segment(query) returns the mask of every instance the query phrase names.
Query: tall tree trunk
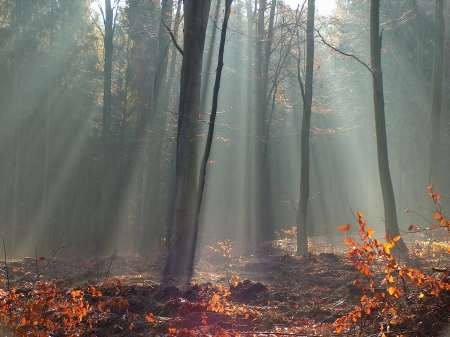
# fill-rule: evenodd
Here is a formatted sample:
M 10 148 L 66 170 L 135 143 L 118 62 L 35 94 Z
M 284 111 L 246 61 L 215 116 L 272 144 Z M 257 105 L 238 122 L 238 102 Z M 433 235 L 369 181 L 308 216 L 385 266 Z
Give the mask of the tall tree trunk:
M 219 49 L 218 64 L 217 66 L 215 83 L 213 93 L 212 105 L 208 130 L 205 148 L 200 167 L 199 182 L 199 186 L 197 194 L 197 211 L 196 209 L 197 226 L 198 228 L 199 217 L 202 201 L 206 176 L 206 169 L 211 149 L 214 132 L 215 122 L 217 111 L 218 102 L 221 77 L 224 61 L 223 63 L 227 28 L 229 18 L 231 10 L 231 5 L 233 0 L 225 0 L 225 10 L 221 33 L 221 37 Z
M 417 56 L 416 60 L 417 72 L 417 77 L 419 100 L 418 122 L 422 125 L 426 125 L 428 117 L 427 113 L 429 100 L 426 80 L 424 74 L 424 62 L 423 58 L 424 52 L 424 46 L 422 34 L 423 34 L 423 28 L 421 22 L 421 12 L 418 6 L 417 0 L 409 0 L 409 5 L 414 17 L 414 26 L 416 37 Z M 419 156 L 417 160 L 418 168 L 418 172 L 420 175 L 420 181 L 429 176 L 431 151 L 426 158 L 427 150 L 427 142 L 429 150 L 429 140 L 426 132 L 421 131 L 420 129 L 417 136 L 419 140 Z M 419 208 L 422 208 L 422 205 L 430 205 L 430 199 L 424 192 L 419 199 Z M 422 221 L 427 220 L 417 216 L 416 222 L 417 220 L 419 226 Z
M 431 139 L 429 156 L 430 154 L 430 167 L 431 179 L 435 182 L 439 182 L 439 161 L 438 159 L 440 155 L 439 146 L 440 117 L 441 113 L 444 60 L 444 31 L 445 27 L 443 11 L 444 12 L 444 0 L 436 0 L 435 15 L 436 34 L 435 41 L 433 76 L 432 105 L 431 112 Z
M 253 199 L 251 225 L 251 230 L 250 232 L 252 249 L 256 249 L 257 245 L 262 241 L 262 225 L 265 220 L 263 216 L 262 203 L 262 186 L 264 138 L 265 114 L 265 93 L 263 94 L 264 83 L 263 74 L 263 48 L 265 36 L 265 24 L 264 24 L 266 4 L 266 0 L 259 0 L 259 6 L 257 20 L 257 41 L 255 45 L 255 62 L 256 98 L 256 111 L 254 112 L 253 133 L 255 144 L 254 148 L 253 169 L 252 173 L 253 181 Z
M 49 196 L 50 187 L 49 176 L 49 172 L 51 153 L 51 146 L 52 142 L 51 135 L 52 132 L 51 127 L 54 103 L 55 99 L 54 92 L 56 89 L 54 83 L 54 73 L 52 64 L 54 53 L 55 44 L 54 39 L 54 33 L 56 4 L 54 0 L 51 2 L 50 14 L 51 16 L 49 38 L 49 55 L 50 55 L 48 84 L 47 93 L 46 109 L 45 132 L 45 142 L 44 165 L 41 208 L 41 215 L 40 232 L 44 231 L 49 224 L 51 209 L 51 202 Z M 45 248 L 50 248 L 49 237 L 45 237 L 44 242 Z
M 111 220 L 111 181 L 111 116 L 112 100 L 111 87 L 112 65 L 113 43 L 113 14 L 111 4 L 111 0 L 105 0 L 105 16 L 104 47 L 104 82 L 103 105 L 102 128 L 102 184 L 101 193 L 100 220 L 96 237 L 97 241 L 98 253 L 102 254 L 106 253 L 106 249 L 113 236 L 112 234 L 113 228 L 108 228 Z
M 197 143 L 196 137 L 198 126 L 196 122 L 200 103 L 201 74 L 206 31 L 209 15 L 211 0 L 184 0 L 185 21 L 184 30 L 184 52 L 181 72 L 178 127 L 177 141 L 176 178 L 176 193 L 174 209 L 174 216 L 169 249 L 163 272 L 168 277 L 176 278 L 176 282 L 189 282 L 192 275 L 198 229 L 195 200 L 198 186 Z
M 307 37 L 306 64 L 306 69 L 304 91 L 302 87 L 303 107 L 303 114 L 301 132 L 301 162 L 300 191 L 299 204 L 297 212 L 297 255 L 303 255 L 308 253 L 307 230 L 307 214 L 310 180 L 309 174 L 310 168 L 310 150 L 309 139 L 313 86 L 314 45 L 314 24 L 315 0 L 308 0 L 307 23 L 306 33 Z M 299 75 L 299 80 L 301 85 L 301 80 Z
M 22 41 L 21 24 L 23 8 L 23 2 L 16 2 L 14 9 L 14 18 L 15 22 L 14 26 L 15 34 L 13 50 L 14 55 L 13 72 L 13 89 L 12 100 L 13 112 L 15 116 L 15 121 L 14 125 L 15 129 L 14 135 L 15 159 L 13 185 L 13 194 L 11 230 L 11 240 L 15 245 L 19 245 L 20 241 L 19 239 L 20 235 L 19 224 L 19 187 L 22 150 L 22 140 L 21 129 L 22 125 L 20 97 L 20 87 L 21 73 L 20 75 L 21 48 L 23 48 Z
M 380 0 L 371 0 L 370 13 L 370 47 L 374 108 L 377 148 L 377 152 L 379 173 L 384 206 L 385 218 L 386 235 L 390 235 L 392 238 L 400 235 L 398 226 L 395 197 L 391 179 L 388 156 L 387 139 L 385 119 L 384 102 L 383 84 L 381 62 L 381 50 L 382 34 L 379 33 L 379 12 Z M 403 239 L 396 242 L 395 252 L 407 254 L 408 251 L 404 243 Z
M 265 45 L 264 58 L 262 66 L 262 84 L 261 93 L 262 113 L 264 117 L 264 124 L 262 148 L 262 161 L 261 186 L 261 194 L 260 198 L 261 206 L 261 239 L 266 242 L 272 238 L 273 227 L 272 223 L 270 205 L 270 163 L 268 160 L 269 138 L 272 115 L 268 119 L 268 104 L 270 100 L 270 93 L 267 92 L 269 79 L 269 70 L 270 58 L 272 50 L 272 42 L 274 33 L 273 29 L 274 23 L 276 4 L 277 0 L 272 0 L 269 18 L 269 23 Z
M 164 105 L 168 65 L 168 52 L 170 45 L 170 36 L 166 28 L 171 26 L 172 22 L 172 16 L 173 0 L 162 0 L 161 19 L 159 27 L 158 50 L 158 55 L 153 92 L 153 101 L 151 105 L 151 113 L 149 126 L 153 131 L 149 134 L 148 141 L 145 146 L 148 147 L 148 167 L 145 171 L 147 177 L 144 192 L 144 206 L 142 209 L 142 225 L 144 228 L 144 234 L 141 239 L 140 250 L 142 252 L 149 251 L 154 245 L 149 244 L 149 238 L 153 239 L 153 244 L 160 242 L 162 238 L 157 236 L 158 231 L 156 229 L 162 223 L 162 213 L 158 203 L 160 191 L 162 148 L 166 120 L 165 109 L 169 108 Z
M 254 94 L 253 61 L 254 42 L 253 41 L 253 25 L 255 16 L 253 12 L 251 0 L 246 0 L 247 22 L 247 55 L 248 59 L 246 63 L 246 112 L 246 129 L 248 134 L 250 135 L 252 131 L 251 125 L 254 112 L 254 102 L 253 98 Z M 245 162 L 245 176 L 243 189 L 244 193 L 244 199 L 246 203 L 243 207 L 244 213 L 243 217 L 242 236 L 247 243 L 251 242 L 252 228 L 252 207 L 255 202 L 251 197 L 253 184 L 250 177 L 253 176 L 252 167 L 253 167 L 252 160 L 247 159 Z M 245 151 L 244 158 L 252 158 L 252 140 L 250 137 L 246 137 Z

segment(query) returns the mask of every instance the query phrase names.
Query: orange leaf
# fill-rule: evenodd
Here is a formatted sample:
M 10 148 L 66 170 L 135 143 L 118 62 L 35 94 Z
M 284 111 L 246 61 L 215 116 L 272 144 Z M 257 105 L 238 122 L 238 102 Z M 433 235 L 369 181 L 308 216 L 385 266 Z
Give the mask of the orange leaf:
M 105 303 L 101 301 L 99 302 L 97 307 L 99 311 L 103 311 L 105 306 Z
M 148 315 L 146 315 L 146 320 L 151 323 L 155 321 L 152 316 L 154 315 L 151 313 Z
M 367 230 L 367 235 L 370 239 L 371 235 L 376 231 L 370 228 Z
M 399 236 L 394 237 L 393 240 L 395 242 L 399 241 L 401 238 L 400 234 Z
M 338 333 L 342 333 L 343 329 L 344 328 L 340 325 L 336 327 L 336 332 Z
M 414 227 L 415 226 L 411 225 L 408 227 L 408 231 L 411 231 Z
M 42 261 L 43 260 L 45 260 L 45 256 L 42 256 L 38 259 Z
M 345 227 L 343 226 L 339 226 L 338 229 L 340 231 L 346 231 Z
M 346 244 L 351 244 L 352 240 L 350 237 L 347 237 L 345 241 Z
M 400 293 L 399 289 L 395 286 L 393 286 L 388 288 L 388 291 L 390 295 L 394 295 L 397 299 L 398 298 Z
M 358 217 L 362 217 L 362 215 L 361 211 L 358 210 L 357 213 Z
M 349 231 L 351 227 L 350 223 L 349 225 L 348 223 L 345 228 L 346 231 Z
M 131 330 L 135 327 L 132 321 L 129 325 L 129 329 Z
M 390 254 L 390 248 L 392 248 L 392 245 L 390 243 L 386 242 L 383 246 L 383 249 L 386 254 Z

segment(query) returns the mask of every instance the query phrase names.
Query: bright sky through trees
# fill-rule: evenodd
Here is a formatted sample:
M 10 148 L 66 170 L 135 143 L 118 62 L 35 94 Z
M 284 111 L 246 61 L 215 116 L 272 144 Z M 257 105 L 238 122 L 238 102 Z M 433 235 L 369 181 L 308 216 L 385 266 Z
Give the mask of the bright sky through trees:
M 336 1 L 334 0 L 316 0 L 316 9 L 318 13 L 324 16 L 330 16 L 336 7 Z M 286 4 L 291 6 L 291 8 L 296 9 L 298 5 L 303 3 L 303 1 L 295 0 L 283 0 Z
M 334 10 L 336 7 L 336 0 L 316 0 L 316 9 L 320 15 L 328 16 L 331 15 Z M 291 6 L 291 8 L 295 9 L 298 5 L 299 4 L 303 3 L 303 1 L 295 0 L 284 0 L 285 3 Z M 92 2 L 91 8 L 92 8 L 97 11 L 99 2 L 102 7 L 104 7 L 104 0 L 97 0 Z M 114 1 L 112 1 L 112 5 L 114 5 Z

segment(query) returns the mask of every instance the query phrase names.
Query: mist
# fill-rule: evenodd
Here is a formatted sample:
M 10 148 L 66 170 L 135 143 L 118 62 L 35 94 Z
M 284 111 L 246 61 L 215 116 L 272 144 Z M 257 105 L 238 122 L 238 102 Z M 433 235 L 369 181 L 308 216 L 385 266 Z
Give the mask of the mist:
M 115 251 L 144 254 L 169 247 L 177 190 L 176 173 L 180 83 L 183 41 L 183 8 L 170 1 L 167 9 L 140 0 L 115 3 L 111 81 L 110 125 L 104 126 L 104 43 L 105 29 L 101 11 L 95 10 L 89 1 L 50 1 L 1 3 L 1 117 L 1 230 L 9 257 L 19 257 L 52 252 L 62 239 L 66 248 L 60 253 L 68 255 L 111 254 Z M 206 181 L 198 216 L 198 249 L 228 239 L 241 245 L 244 253 L 250 253 L 264 242 L 275 239 L 280 231 L 295 228 L 300 196 L 302 95 L 297 75 L 304 81 L 306 49 L 306 8 L 293 8 L 282 2 L 267 5 L 262 30 L 258 26 L 258 5 L 234 0 L 228 25 L 214 134 L 206 171 Z M 339 235 L 337 227 L 352 222 L 358 209 L 379 235 L 384 235 L 385 219 L 378 167 L 371 83 L 367 2 L 338 1 L 333 14 L 325 18 L 316 12 L 314 38 L 314 56 L 310 134 L 310 180 L 307 220 L 307 237 Z M 432 183 L 441 191 L 448 191 L 449 125 L 447 107 L 447 66 L 443 71 L 442 106 L 438 124 L 437 159 L 430 168 L 431 117 L 435 34 L 434 3 L 419 2 L 420 15 L 416 18 L 407 1 L 383 1 L 380 10 L 383 30 L 382 61 L 389 161 L 400 230 L 404 231 L 412 224 L 419 226 L 430 217 L 427 186 Z M 205 34 L 199 102 L 192 125 L 194 137 L 190 139 L 196 158 L 192 164 L 198 167 L 207 138 L 220 36 L 220 8 L 212 2 Z M 109 146 L 105 149 L 104 127 L 109 127 Z M 161 15 L 167 15 L 168 30 L 159 24 Z

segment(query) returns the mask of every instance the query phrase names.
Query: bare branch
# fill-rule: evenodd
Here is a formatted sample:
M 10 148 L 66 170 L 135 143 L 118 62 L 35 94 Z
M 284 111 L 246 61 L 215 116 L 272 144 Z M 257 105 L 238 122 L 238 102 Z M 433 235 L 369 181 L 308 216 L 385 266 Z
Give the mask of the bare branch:
M 162 19 L 162 22 L 165 27 L 169 33 L 174 44 L 177 49 L 180 53 L 182 55 L 184 55 L 184 53 L 180 46 L 178 44 L 170 28 L 166 25 L 164 21 Z
M 321 39 L 324 44 L 333 50 L 347 57 L 350 57 L 354 59 L 361 64 L 372 74 L 373 74 L 373 72 L 371 68 L 365 63 L 360 59 L 353 54 L 349 54 L 344 52 L 328 43 L 321 34 L 319 29 L 315 29 L 318 35 Z

